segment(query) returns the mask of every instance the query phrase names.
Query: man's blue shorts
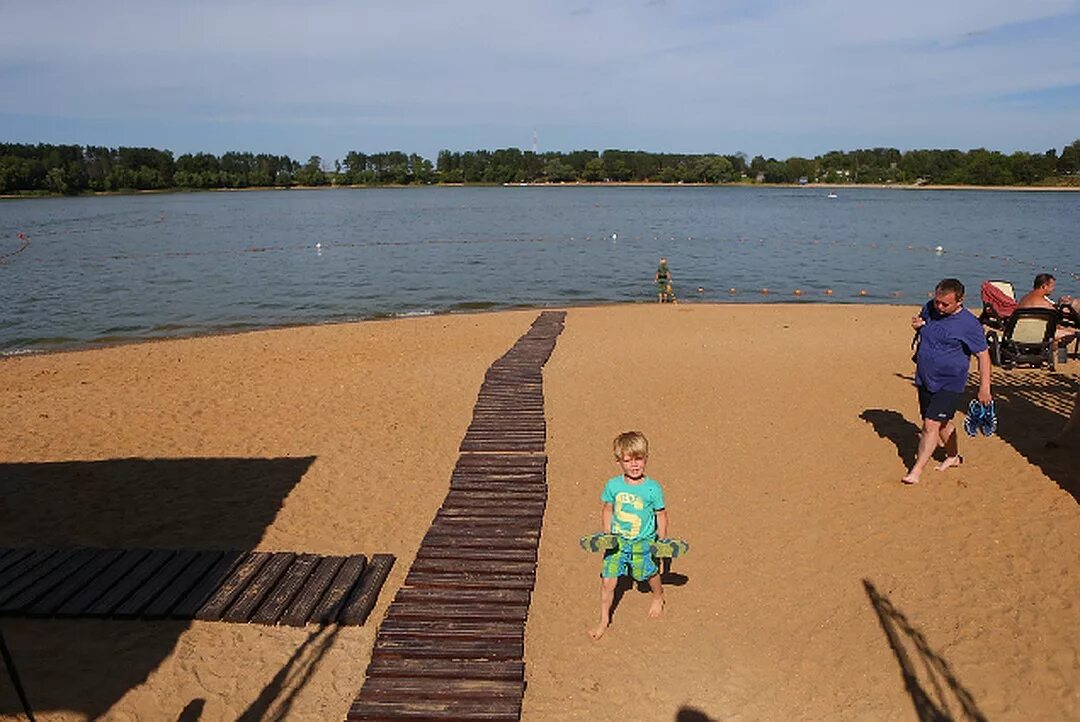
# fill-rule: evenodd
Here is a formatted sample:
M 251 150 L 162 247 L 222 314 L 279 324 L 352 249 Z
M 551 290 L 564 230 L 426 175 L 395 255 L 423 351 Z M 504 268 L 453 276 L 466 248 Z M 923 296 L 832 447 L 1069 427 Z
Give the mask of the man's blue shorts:
M 962 393 L 943 390 L 932 392 L 921 386 L 917 386 L 920 411 L 921 418 L 938 421 L 944 424 L 951 420 L 955 414 L 960 404 Z

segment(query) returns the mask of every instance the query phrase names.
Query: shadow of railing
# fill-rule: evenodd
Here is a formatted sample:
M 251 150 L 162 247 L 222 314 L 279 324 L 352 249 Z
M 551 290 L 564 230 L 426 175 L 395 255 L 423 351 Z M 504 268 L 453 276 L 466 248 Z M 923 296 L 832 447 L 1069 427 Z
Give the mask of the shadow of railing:
M 1077 389 L 1075 383 L 1066 376 L 1039 370 L 1016 370 L 1008 372 L 995 370 L 991 381 L 999 418 L 998 435 L 1080 503 L 1080 449 L 1075 446 L 1059 448 L 1048 448 L 1046 442 L 1058 434 L 1071 414 Z
M 314 457 L 268 459 L 248 458 L 121 459 L 38 463 L 0 463 L 0 547 L 85 547 L 253 550 L 289 495 L 314 461 Z M 141 684 L 167 658 L 190 623 L 171 620 L 148 622 L 71 619 L 60 620 L 11 618 L 4 621 L 4 632 L 32 709 L 39 714 L 53 709 L 79 713 L 91 719 L 104 715 L 128 691 Z M 0 716 L 22 714 L 22 705 L 10 685 L 0 685 Z M 185 700 L 177 700 L 173 718 L 197 713 Z
M 964 688 L 956 678 L 945 659 L 931 649 L 925 638 L 892 603 L 888 598 L 879 593 L 871 581 L 863 579 L 864 588 L 899 665 L 905 689 L 910 694 L 919 722 L 953 722 L 957 720 L 971 720 L 975 722 L 986 722 L 986 718 L 978 708 L 970 692 Z M 955 717 L 952 708 L 958 709 Z
M 237 722 L 267 722 L 288 719 L 294 700 L 310 680 L 333 644 L 342 627 L 336 625 L 321 628 L 311 633 L 245 712 L 238 717 Z

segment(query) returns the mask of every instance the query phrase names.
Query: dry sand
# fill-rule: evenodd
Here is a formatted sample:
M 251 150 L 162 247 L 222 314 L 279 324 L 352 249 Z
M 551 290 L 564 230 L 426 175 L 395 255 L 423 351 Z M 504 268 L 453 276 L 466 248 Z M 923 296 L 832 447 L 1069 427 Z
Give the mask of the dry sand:
M 549 497 L 526 643 L 525 720 L 927 719 L 935 707 L 955 719 L 1080 719 L 1080 437 L 1066 451 L 1042 448 L 1066 419 L 1080 362 L 1073 360 L 1061 371 L 994 371 L 1001 435 L 960 442 L 965 465 L 941 474 L 928 470 L 917 488 L 898 484 L 916 444 L 917 411 L 911 381 L 909 307 L 687 305 L 573 308 L 546 371 Z M 341 719 L 360 686 L 379 622 L 442 499 L 485 369 L 524 332 L 536 313 L 521 311 L 281 330 L 0 360 L 0 485 L 0 546 L 70 544 L 394 553 L 399 560 L 366 627 L 287 629 L 208 623 L 0 619 L 39 720 Z M 654 447 L 648 472 L 665 485 L 673 534 L 689 539 L 693 550 L 666 574 L 668 609 L 660 621 L 646 619 L 648 596 L 632 588 L 621 598 L 609 634 L 594 643 L 585 634 L 596 619 L 598 558 L 578 549 L 577 537 L 598 527 L 600 484 L 615 472 L 608 445 L 617 431 L 643 430 Z M 6 679 L 0 686 L 0 719 L 19 718 L 20 707 Z

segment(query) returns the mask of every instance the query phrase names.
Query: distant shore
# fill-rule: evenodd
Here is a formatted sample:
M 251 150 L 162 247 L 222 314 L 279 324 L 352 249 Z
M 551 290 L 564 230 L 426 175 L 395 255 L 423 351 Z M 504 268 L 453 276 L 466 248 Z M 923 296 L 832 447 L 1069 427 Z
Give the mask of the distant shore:
M 1080 192 L 1080 185 L 1029 186 L 1017 185 L 967 185 L 945 184 L 941 185 L 921 184 L 791 183 L 718 183 L 644 182 L 638 181 L 616 182 L 612 181 L 590 182 L 574 181 L 570 182 L 474 183 L 398 184 L 363 185 L 333 184 L 314 186 L 297 185 L 288 187 L 278 186 L 255 186 L 240 188 L 208 188 L 204 189 L 182 188 L 138 190 L 97 191 L 68 196 L 64 194 L 37 192 L 0 194 L 0 200 L 39 198 L 144 195 L 184 193 L 354 189 L 396 189 L 454 187 L 523 187 L 546 188 L 577 187 L 624 187 L 641 188 L 646 187 L 787 188 L 834 190 L 839 189 L 882 189 L 916 191 L 967 191 Z

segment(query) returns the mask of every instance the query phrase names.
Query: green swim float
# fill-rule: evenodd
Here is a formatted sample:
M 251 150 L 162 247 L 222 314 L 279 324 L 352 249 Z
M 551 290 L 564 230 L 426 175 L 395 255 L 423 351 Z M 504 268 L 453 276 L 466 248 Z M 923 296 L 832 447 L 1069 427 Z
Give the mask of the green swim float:
M 689 550 L 689 544 L 682 539 L 670 538 L 659 538 L 650 544 L 650 551 L 655 558 L 677 558 L 686 554 Z M 580 540 L 580 546 L 587 551 L 594 552 L 605 552 L 619 547 L 619 537 L 614 534 L 601 532 L 583 536 Z

